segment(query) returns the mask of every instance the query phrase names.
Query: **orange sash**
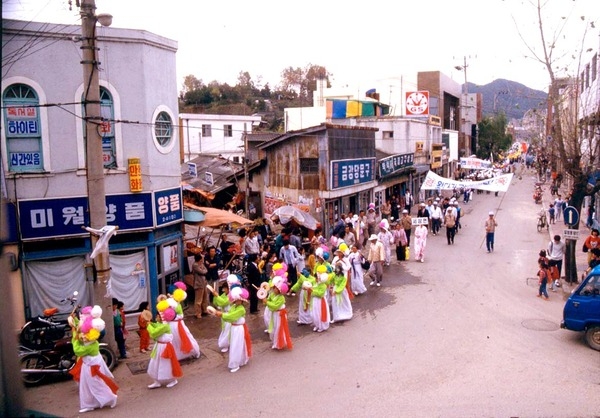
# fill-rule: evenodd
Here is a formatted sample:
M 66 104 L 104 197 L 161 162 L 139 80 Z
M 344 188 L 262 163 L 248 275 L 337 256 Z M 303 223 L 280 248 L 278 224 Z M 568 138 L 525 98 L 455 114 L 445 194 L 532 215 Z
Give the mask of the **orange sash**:
M 246 323 L 243 324 L 244 330 L 244 335 L 246 346 L 246 350 L 248 357 L 252 357 L 252 346 L 251 337 Z
M 310 305 L 311 295 L 312 293 L 312 289 L 305 289 L 304 294 L 303 308 L 305 312 L 306 311 L 309 309 Z
M 347 274 L 347 278 L 346 289 L 348 293 L 350 301 L 354 299 L 354 295 L 351 289 L 351 275 L 350 270 Z
M 327 319 L 328 310 L 327 306 L 325 298 L 323 298 L 325 297 L 321 298 L 321 321 L 326 323 Z
M 95 365 L 91 366 L 91 376 L 94 377 L 98 377 L 111 389 L 112 393 L 116 395 L 117 392 L 119 388 L 115 382 L 109 377 L 104 374 L 100 371 L 100 366 L 98 365 Z
M 288 350 L 293 348 L 292 340 L 291 339 L 287 317 L 287 311 L 288 310 L 284 309 L 279 310 L 280 319 L 278 336 L 277 345 L 278 349 L 287 346 Z
M 173 346 L 170 342 L 166 344 L 165 342 L 166 346 L 161 356 L 161 357 L 166 359 L 170 359 L 172 369 L 172 373 L 174 377 L 182 377 L 183 375 L 181 367 L 176 355 L 175 350 Z
M 181 320 L 178 320 L 178 329 L 181 342 L 181 351 L 184 353 L 188 353 L 192 351 L 193 347 L 188 335 L 185 331 L 185 329 Z
M 74 380 L 78 382 L 80 381 L 80 377 L 82 364 L 82 359 L 81 357 L 77 357 L 77 359 L 76 363 L 73 368 L 69 370 L 69 374 L 71 374 Z

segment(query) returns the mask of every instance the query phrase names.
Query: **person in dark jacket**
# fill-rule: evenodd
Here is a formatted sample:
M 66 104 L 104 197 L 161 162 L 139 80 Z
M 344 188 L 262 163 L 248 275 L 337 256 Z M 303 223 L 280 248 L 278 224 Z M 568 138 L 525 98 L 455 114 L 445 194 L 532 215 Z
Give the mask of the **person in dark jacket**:
M 257 264 L 257 254 L 252 254 L 248 256 L 247 273 L 247 277 L 249 285 L 249 289 L 250 314 L 255 314 L 259 312 L 258 305 L 257 288 L 261 288 L 260 287 L 262 280 L 261 274 Z

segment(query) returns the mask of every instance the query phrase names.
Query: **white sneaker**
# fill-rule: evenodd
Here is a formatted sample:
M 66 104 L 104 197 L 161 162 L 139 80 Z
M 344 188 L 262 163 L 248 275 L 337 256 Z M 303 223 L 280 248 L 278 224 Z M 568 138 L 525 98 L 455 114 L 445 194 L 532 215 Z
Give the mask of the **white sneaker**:
M 229 349 L 227 348 L 223 348 L 220 350 L 223 354 L 224 353 L 228 352 Z
M 150 389 L 158 388 L 162 386 L 161 385 L 160 383 L 155 381 L 155 382 L 147 386 Z
M 83 408 L 79 410 L 79 413 L 83 413 L 92 411 L 95 409 L 93 408 Z
M 375 285 L 375 281 L 371 281 L 370 283 L 370 287 L 371 286 Z
M 424 258 L 421 258 L 420 262 L 421 261 L 422 264 L 424 262 Z
M 379 283 L 376 284 L 377 287 L 381 287 L 381 284 Z
M 178 380 L 174 379 L 176 380 L 174 380 L 170 382 L 165 386 L 168 388 L 170 388 L 178 384 Z
M 240 368 L 241 367 L 237 367 L 229 370 L 231 371 L 229 372 L 233 373 L 237 372 Z

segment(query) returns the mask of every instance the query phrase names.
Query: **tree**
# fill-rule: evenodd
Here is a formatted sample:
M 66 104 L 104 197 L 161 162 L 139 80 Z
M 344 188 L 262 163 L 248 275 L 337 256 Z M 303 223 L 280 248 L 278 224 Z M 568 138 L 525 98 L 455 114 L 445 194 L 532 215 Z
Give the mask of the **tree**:
M 536 11 L 536 22 L 540 38 L 537 44 L 529 43 L 520 32 L 519 27 L 515 19 L 517 30 L 533 58 L 544 65 L 549 78 L 549 120 L 551 127 L 546 144 L 542 145 L 542 151 L 549 155 L 549 163 L 552 170 L 566 174 L 570 192 L 566 197 L 569 206 L 573 207 L 580 213 L 585 196 L 594 196 L 600 189 L 600 182 L 595 181 L 593 185 L 588 182 L 595 172 L 598 159 L 598 122 L 597 115 L 592 124 L 595 135 L 582 135 L 578 118 L 578 111 L 583 107 L 592 107 L 591 114 L 598 115 L 598 99 L 590 103 L 582 103 L 581 88 L 585 80 L 580 80 L 583 54 L 588 30 L 594 28 L 594 22 L 587 22 L 585 16 L 579 17 L 583 27 L 574 29 L 582 32 L 579 49 L 567 53 L 571 47 L 560 48 L 560 42 L 580 36 L 575 33 L 566 34 L 569 18 L 561 16 L 554 26 L 550 23 L 553 14 L 546 14 L 546 8 L 550 6 L 551 1 L 533 0 L 529 2 Z M 575 240 L 566 240 L 565 275 L 567 282 L 577 282 L 576 252 L 578 247 Z M 579 229 L 579 222 L 570 228 Z
M 479 124 L 478 147 L 476 154 L 479 159 L 488 159 L 492 154 L 495 162 L 499 153 L 509 149 L 512 143 L 512 136 L 506 133 L 507 121 L 505 113 L 500 113 L 494 116 L 484 116 Z
M 184 77 L 182 88 L 180 92 L 180 100 L 184 100 L 185 95 L 190 92 L 201 89 L 203 86 L 203 81 L 198 79 L 193 75 L 188 75 Z
M 299 67 L 296 68 L 288 67 L 281 72 L 281 82 L 278 88 L 287 95 L 285 96 L 294 95 L 299 98 L 298 106 L 303 106 L 312 105 L 313 96 L 313 92 L 319 88 L 319 83 L 322 82 L 326 88 L 330 86 L 329 77 L 332 75 L 322 66 L 309 64 L 303 69 Z

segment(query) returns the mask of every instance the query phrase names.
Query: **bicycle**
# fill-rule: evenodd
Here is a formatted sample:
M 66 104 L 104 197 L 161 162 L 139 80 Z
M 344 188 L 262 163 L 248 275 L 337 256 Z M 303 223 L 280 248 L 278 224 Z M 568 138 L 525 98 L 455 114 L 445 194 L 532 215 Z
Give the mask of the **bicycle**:
M 545 228 L 547 229 L 545 230 L 549 230 L 549 225 L 545 212 L 540 214 L 538 217 L 537 226 L 537 231 L 540 232 Z

